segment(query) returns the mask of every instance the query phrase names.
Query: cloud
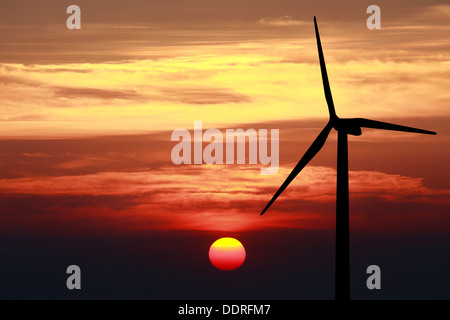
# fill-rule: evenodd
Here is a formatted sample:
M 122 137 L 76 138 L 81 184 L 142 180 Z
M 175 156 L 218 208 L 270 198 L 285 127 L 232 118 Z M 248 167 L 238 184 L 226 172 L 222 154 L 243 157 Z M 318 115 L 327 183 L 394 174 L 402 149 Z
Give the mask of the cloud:
M 55 87 L 54 92 L 55 96 L 59 98 L 78 99 L 106 99 L 137 100 L 141 100 L 146 98 L 134 90 L 113 90 L 90 88 L 62 87 Z
M 38 87 L 42 87 L 44 83 L 30 79 L 25 78 L 27 77 L 17 76 L 12 76 L 7 75 L 3 76 L 0 76 L 0 84 L 5 85 L 18 85 L 23 86 Z M 5 68 L 6 71 L 9 68 Z
M 49 158 L 52 156 L 50 155 L 45 153 L 39 152 L 35 152 L 37 153 L 23 153 L 22 155 L 26 157 L 33 158 Z
M 3 217 L 14 220 L 14 215 L 20 215 L 22 222 L 27 220 L 24 216 L 32 215 L 32 220 L 39 225 L 39 216 L 48 225 L 70 222 L 97 225 L 102 220 L 116 229 L 143 229 L 244 230 L 274 227 L 305 228 L 333 228 L 334 222 L 335 186 L 336 170 L 326 167 L 307 167 L 276 202 L 265 216 L 260 217 L 259 213 L 288 174 L 291 168 L 281 168 L 280 173 L 274 176 L 260 176 L 258 166 L 241 166 L 176 166 L 137 172 L 106 172 L 76 176 L 32 177 L 0 180 L 0 191 L 5 198 L 17 200 L 3 201 Z M 361 171 L 350 173 L 350 181 L 352 216 L 358 217 L 359 225 L 366 225 L 368 219 L 383 209 L 383 214 L 394 213 L 401 219 L 411 218 L 419 222 L 425 215 L 435 222 L 445 219 L 444 210 L 450 203 L 450 190 L 426 188 L 421 179 L 377 172 Z M 445 225 L 436 225 L 435 228 L 445 228 Z M 34 204 L 24 204 L 32 199 Z M 372 203 L 368 208 L 363 203 Z
M 208 105 L 215 104 L 240 103 L 247 103 L 252 101 L 250 97 L 233 91 L 229 89 L 213 88 L 215 87 L 208 88 L 196 87 L 186 88 L 169 87 L 157 89 L 162 94 L 169 100 L 174 100 L 186 104 Z
M 49 119 L 44 115 L 42 114 L 20 114 L 22 115 L 11 116 L 6 119 L 5 120 L 13 122 L 20 121 L 20 122 L 25 121 L 45 121 Z
M 273 26 L 279 26 L 283 27 L 290 26 L 298 26 L 303 25 L 306 23 L 304 22 L 299 20 L 295 20 L 292 16 L 286 15 L 285 16 L 261 18 L 258 22 L 259 23 L 264 25 Z
M 438 4 L 440 5 L 435 5 L 429 6 L 423 9 L 421 13 L 421 17 L 422 16 L 433 19 L 446 19 L 446 20 L 450 19 L 450 5 L 448 4 Z
M 201 1 L 196 10 L 166 5 L 149 11 L 128 6 L 104 13 L 101 4 L 89 2 L 98 9 L 94 20 L 85 23 L 82 34 L 69 33 L 52 12 L 41 15 L 25 15 L 21 21 L 9 11 L 2 11 L 4 27 L 0 28 L 3 46 L 0 69 L 1 166 L 2 215 L 18 221 L 3 228 L 12 230 L 22 222 L 33 228 L 53 226 L 64 220 L 67 225 L 114 225 L 118 228 L 178 228 L 231 230 L 274 226 L 306 228 L 334 228 L 335 166 L 334 132 L 327 145 L 272 208 L 272 214 L 261 219 L 258 213 L 320 130 L 327 117 L 312 20 L 313 12 L 322 5 L 317 2 L 294 18 L 285 12 L 301 12 L 284 6 L 268 6 L 256 1 L 227 9 Z M 405 11 L 403 5 L 394 3 L 385 8 L 387 26 L 382 33 L 369 33 L 360 15 L 348 10 L 336 12 L 331 4 L 320 20 L 321 32 L 334 101 L 341 117 L 361 116 L 413 126 L 409 117 L 422 117 L 414 120 L 418 127 L 439 131 L 434 138 L 378 133 L 368 130 L 357 140 L 351 137 L 351 171 L 352 215 L 365 218 L 391 222 L 394 216 L 411 217 L 411 221 L 420 222 L 425 211 L 431 219 L 431 227 L 446 228 L 444 210 L 448 210 L 447 158 L 449 101 L 448 5 L 430 6 L 414 3 Z M 193 120 L 202 120 L 205 128 L 237 128 L 255 124 L 254 128 L 280 126 L 282 168 L 277 176 L 261 179 L 258 167 L 170 167 L 170 132 L 177 128 L 192 128 Z M 119 135 L 110 139 L 60 139 L 64 137 L 105 136 Z M 134 133 L 159 132 L 161 137 L 138 137 Z M 35 25 L 19 26 L 29 18 L 35 19 Z M 4 205 L 8 196 L 17 200 L 12 206 Z M 22 6 L 14 3 L 15 13 L 23 11 Z M 121 9 L 134 11 L 134 15 L 124 15 Z M 306 124 L 307 119 L 316 119 L 314 125 Z M 398 176 L 382 172 L 402 172 Z
M 254 34 L 247 35 L 243 30 L 231 29 L 221 35 L 220 40 L 211 40 L 215 35 L 214 30 L 196 30 L 187 41 L 182 30 L 170 30 L 170 41 L 162 42 L 157 37 L 150 44 L 139 39 L 117 45 L 117 51 L 128 57 L 106 63 L 84 57 L 83 63 L 1 64 L 0 87 L 1 120 L 16 122 L 31 120 L 27 124 L 13 123 L 0 127 L 0 136 L 40 135 L 57 136 L 108 134 L 147 132 L 151 130 L 171 130 L 165 124 L 175 127 L 187 127 L 199 115 L 213 127 L 237 125 L 252 122 L 263 122 L 326 117 L 326 110 L 323 106 L 323 93 L 313 32 L 299 35 L 288 28 L 282 32 L 275 28 L 265 28 L 264 24 L 298 24 L 298 19 L 283 16 L 276 18 L 262 18 Z M 404 115 L 425 115 L 423 106 L 428 105 L 426 117 L 449 115 L 448 75 L 447 46 L 444 38 L 427 29 L 416 35 L 420 39 L 412 41 L 410 36 L 387 30 L 389 37 L 379 37 L 373 33 L 372 42 L 358 30 L 350 34 L 350 26 L 346 26 L 340 35 L 324 30 L 324 47 L 326 42 L 327 67 L 337 110 L 340 116 L 361 117 L 361 110 L 370 117 L 400 117 Z M 153 59 L 149 52 L 165 52 L 157 59 Z M 93 28 L 87 37 L 106 31 Z M 111 54 L 109 47 L 94 43 Z M 162 32 L 157 25 L 151 32 Z M 86 46 L 79 44 L 80 50 L 88 50 Z M 69 55 L 63 52 L 56 57 Z

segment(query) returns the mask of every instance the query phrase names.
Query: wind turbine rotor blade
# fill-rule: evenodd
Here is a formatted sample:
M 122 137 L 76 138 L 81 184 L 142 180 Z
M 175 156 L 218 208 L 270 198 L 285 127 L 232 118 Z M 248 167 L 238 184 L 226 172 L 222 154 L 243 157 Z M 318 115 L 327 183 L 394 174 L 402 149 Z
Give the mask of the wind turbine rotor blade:
M 314 17 L 315 32 L 316 34 L 317 44 L 320 63 L 322 78 L 325 96 L 327 103 L 329 111 L 330 117 L 335 117 L 336 115 L 333 101 L 331 91 L 327 74 L 326 66 L 322 49 L 319 32 L 317 24 L 316 17 Z
M 379 121 L 361 118 L 361 119 L 357 118 L 359 119 L 354 119 L 355 121 L 355 126 L 370 128 L 387 130 L 407 132 L 418 133 L 423 134 L 436 135 L 436 132 L 421 129 L 405 126 L 394 124 Z
M 269 208 L 278 197 L 287 187 L 295 178 L 300 172 L 310 161 L 322 148 L 332 128 L 331 122 L 329 122 L 321 132 L 306 152 L 295 167 L 281 186 L 261 213 L 262 216 Z

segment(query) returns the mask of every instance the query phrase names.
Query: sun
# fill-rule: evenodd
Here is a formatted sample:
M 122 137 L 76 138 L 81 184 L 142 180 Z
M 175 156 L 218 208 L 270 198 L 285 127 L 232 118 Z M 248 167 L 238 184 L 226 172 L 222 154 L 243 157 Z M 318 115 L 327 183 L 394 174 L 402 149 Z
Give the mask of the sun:
M 244 247 L 241 242 L 236 239 L 228 237 L 224 237 L 215 241 L 211 246 L 209 252 L 209 258 L 212 264 L 217 268 L 224 271 L 229 271 L 234 270 L 241 266 L 245 260 L 246 256 L 246 252 Z

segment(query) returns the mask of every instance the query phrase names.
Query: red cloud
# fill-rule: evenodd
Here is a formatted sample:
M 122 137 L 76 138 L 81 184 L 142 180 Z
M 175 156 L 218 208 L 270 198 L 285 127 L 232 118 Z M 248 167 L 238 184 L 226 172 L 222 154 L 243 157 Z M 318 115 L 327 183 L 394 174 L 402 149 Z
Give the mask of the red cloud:
M 37 232 L 50 229 L 93 230 L 180 229 L 238 231 L 273 227 L 330 229 L 334 227 L 335 170 L 327 167 L 307 167 L 290 186 L 266 216 L 258 216 L 261 210 L 291 169 L 282 168 L 276 176 L 260 176 L 258 166 L 188 166 L 182 167 L 167 167 L 150 171 L 132 172 L 108 172 L 75 176 L 39 177 L 4 179 L 0 181 L 0 190 L 2 194 L 3 231 L 24 228 Z M 446 213 L 450 200 L 450 190 L 436 190 L 425 187 L 421 179 L 375 172 L 350 172 L 351 225 L 355 230 L 370 228 L 377 224 L 386 229 L 410 227 L 419 227 L 422 223 L 428 229 L 444 229 L 449 227 Z M 407 221 L 403 226 L 399 221 Z

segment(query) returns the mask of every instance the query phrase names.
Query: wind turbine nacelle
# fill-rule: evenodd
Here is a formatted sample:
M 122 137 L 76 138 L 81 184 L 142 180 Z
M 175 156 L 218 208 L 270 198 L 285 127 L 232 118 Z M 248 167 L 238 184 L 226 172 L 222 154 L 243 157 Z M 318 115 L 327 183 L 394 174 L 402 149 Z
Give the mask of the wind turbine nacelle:
M 342 126 L 338 126 L 334 127 L 336 131 L 346 132 L 344 133 L 355 136 L 360 136 L 362 133 L 361 127 L 351 127 Z
M 360 127 L 353 127 L 349 128 L 344 128 L 340 130 L 343 130 L 348 134 L 355 136 L 360 136 L 362 133 L 362 131 Z
M 344 119 L 336 117 L 336 118 L 330 120 L 333 126 L 336 131 L 340 131 L 350 135 L 358 136 L 362 135 L 362 132 L 361 127 L 357 121 L 359 119 Z
M 354 119 L 343 119 L 337 118 L 336 120 L 332 121 L 333 123 L 334 121 L 333 126 L 336 131 L 340 131 L 350 135 L 358 136 L 362 135 L 362 131 L 360 126 L 359 126 L 355 123 Z

